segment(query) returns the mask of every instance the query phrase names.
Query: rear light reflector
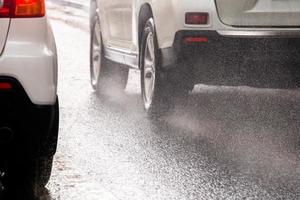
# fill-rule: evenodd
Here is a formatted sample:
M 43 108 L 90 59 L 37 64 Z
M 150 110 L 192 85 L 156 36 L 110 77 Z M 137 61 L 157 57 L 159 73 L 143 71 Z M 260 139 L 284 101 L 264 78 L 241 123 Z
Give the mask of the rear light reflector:
M 45 14 L 45 0 L 1 0 L 3 1 L 3 5 L 0 4 L 0 18 L 18 18 L 37 17 L 43 17 Z
M 184 37 L 184 42 L 187 43 L 204 43 L 208 42 L 208 38 L 206 37 L 186 37 L 185 39 Z
M 41 17 L 45 15 L 45 4 L 44 0 L 15 0 L 16 4 L 15 5 L 15 17 Z
M 3 82 L 1 83 L 0 81 L 0 90 L 8 90 L 12 89 L 12 85 L 9 83 Z
M 204 25 L 208 24 L 208 19 L 209 17 L 208 13 L 200 12 L 189 12 L 185 14 L 185 23 L 191 25 Z

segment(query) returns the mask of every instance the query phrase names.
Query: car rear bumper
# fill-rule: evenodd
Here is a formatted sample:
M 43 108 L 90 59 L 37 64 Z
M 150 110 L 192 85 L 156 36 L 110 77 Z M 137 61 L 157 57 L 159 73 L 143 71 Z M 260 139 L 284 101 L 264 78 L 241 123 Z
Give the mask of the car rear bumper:
M 294 29 L 286 30 L 282 29 L 284 30 L 221 30 L 215 31 L 220 35 L 226 37 L 245 38 L 300 38 L 300 30 Z
M 3 135 L 0 130 L 0 157 L 10 158 L 21 158 L 28 157 L 32 158 L 41 156 L 54 155 L 56 149 L 58 133 L 58 100 L 57 98 L 54 105 L 37 105 L 32 103 L 21 84 L 15 78 L 0 76 L 0 82 L 9 83 L 13 88 L 5 90 L 0 90 L 0 108 L 1 112 L 0 119 L 0 128 L 9 129 L 12 131 L 11 135 Z
M 257 37 L 250 36 L 243 32 L 236 32 L 233 34 L 239 35 L 245 37 L 230 37 L 233 33 L 225 32 L 220 33 L 219 31 L 205 31 L 187 30 L 179 31 L 175 34 L 175 38 L 171 47 L 161 49 L 163 66 L 166 67 L 174 65 L 182 60 L 187 59 L 200 58 L 209 54 L 216 57 L 221 57 L 226 55 L 225 52 L 245 52 L 249 51 L 264 52 L 281 52 L 298 53 L 300 46 L 300 37 L 297 36 L 293 37 L 278 37 L 283 32 L 273 33 L 269 33 L 269 37 L 261 36 L 259 32 L 254 33 Z M 205 38 L 205 41 L 186 42 L 185 39 L 188 38 Z
M 233 37 L 233 38 L 220 35 L 217 31 L 192 31 L 181 31 L 177 32 L 172 47 L 161 49 L 162 64 L 164 69 L 168 69 L 178 67 L 183 68 L 187 68 L 196 76 L 196 83 L 231 85 L 246 85 L 268 87 L 269 83 L 273 82 L 284 83 L 283 79 L 288 80 L 281 86 L 269 86 L 272 87 L 291 87 L 291 85 L 295 85 L 299 86 L 300 78 L 300 38 L 256 37 Z M 254 82 L 255 78 L 261 76 L 262 81 L 269 82 L 264 85 L 260 84 L 256 85 L 248 82 Z M 240 82 L 226 84 L 231 81 L 222 82 L 223 77 L 225 79 L 240 79 Z M 194 42 L 187 42 L 185 38 L 202 38 L 202 40 Z M 252 79 L 244 82 L 247 78 Z

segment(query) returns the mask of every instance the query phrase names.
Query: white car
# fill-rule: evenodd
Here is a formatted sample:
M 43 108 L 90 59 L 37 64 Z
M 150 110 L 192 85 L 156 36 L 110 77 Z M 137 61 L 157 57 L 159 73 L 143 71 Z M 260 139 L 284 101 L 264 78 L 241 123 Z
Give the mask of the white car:
M 128 68 L 140 69 L 141 73 L 141 82 L 142 94 L 145 110 L 150 114 L 161 114 L 168 105 L 172 105 L 174 97 L 179 94 L 186 94 L 193 88 L 196 83 L 217 84 L 228 84 L 221 80 L 226 77 L 234 83 L 234 77 L 231 72 L 240 73 L 247 71 L 244 75 L 245 82 L 252 69 L 252 76 L 262 76 L 268 74 L 274 77 L 272 73 L 277 70 L 277 66 L 272 69 L 262 68 L 254 69 L 250 67 L 230 67 L 230 60 L 240 62 L 240 66 L 252 55 L 259 54 L 262 58 L 267 57 L 274 58 L 273 62 L 293 62 L 299 59 L 300 38 L 300 1 L 292 0 L 91 0 L 91 78 L 92 86 L 102 92 L 113 86 L 118 89 L 125 88 L 128 75 Z M 299 82 L 299 64 L 284 70 L 291 75 L 291 81 Z M 296 54 L 293 58 L 285 59 L 286 55 Z M 278 59 L 280 55 L 282 59 Z
M 45 0 L 0 0 L 0 50 L 1 54 L 0 59 L 0 181 L 4 186 L 11 187 L 15 184 L 25 183 L 26 187 L 32 186 L 33 189 L 40 188 L 46 185 L 50 177 L 53 157 L 56 151 L 58 133 L 59 113 L 57 91 L 57 60 L 55 40 L 50 26 L 45 13 Z

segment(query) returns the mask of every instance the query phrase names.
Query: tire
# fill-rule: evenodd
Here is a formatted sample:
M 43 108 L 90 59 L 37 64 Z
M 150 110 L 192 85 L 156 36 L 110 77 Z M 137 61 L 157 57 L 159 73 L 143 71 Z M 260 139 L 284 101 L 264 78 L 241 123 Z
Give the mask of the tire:
M 15 157 L 11 157 L 4 161 L 1 165 L 6 174 L 4 178 L 4 186 L 7 186 L 9 199 L 33 199 L 33 197 L 36 197 L 43 193 L 46 185 L 49 181 L 51 175 L 53 160 L 53 155 L 56 153 L 59 124 L 59 102 L 57 97 L 57 100 L 53 110 L 54 114 L 53 119 L 52 126 L 50 130 L 51 134 L 46 138 L 43 139 L 44 141 L 36 152 L 39 152 L 35 155 L 28 154 L 23 154 L 20 156 Z M 16 197 L 13 195 L 17 195 Z
M 48 156 L 50 157 L 46 157 L 38 158 L 34 160 L 29 162 L 28 171 L 28 179 L 29 185 L 31 185 L 35 194 L 37 194 L 41 193 L 47 184 L 49 182 L 52 170 L 53 158 L 52 156 Z
M 51 127 L 49 136 L 43 139 L 43 141 L 37 154 L 33 156 L 38 157 L 52 156 L 56 153 L 58 140 L 59 126 L 59 100 L 57 96 L 57 99 L 53 109 L 53 118 L 51 124 L 52 124 Z
M 110 94 L 112 92 L 121 92 L 126 88 L 128 77 L 129 72 L 129 68 L 120 64 L 111 61 L 106 58 L 104 54 L 104 46 L 102 42 L 100 23 L 99 17 L 95 15 L 91 28 L 90 52 L 90 68 L 91 84 L 93 89 L 97 91 L 101 94 L 106 95 Z
M 45 187 L 49 181 L 51 175 L 53 160 L 53 156 L 47 156 L 33 159 L 11 160 L 9 161 L 7 170 L 7 174 L 3 181 L 5 187 L 4 196 L 8 199 L 35 199 L 40 196 L 45 192 Z
M 177 72 L 177 70 L 173 69 L 169 71 L 162 69 L 160 57 L 160 52 L 158 46 L 154 22 L 153 18 L 149 18 L 144 27 L 141 40 L 140 56 L 141 80 L 141 88 L 142 98 L 144 105 L 145 110 L 148 116 L 152 119 L 158 118 L 168 114 L 169 110 L 170 112 L 174 106 L 175 100 L 176 98 L 188 93 L 192 87 L 182 87 L 185 85 L 180 81 L 182 77 Z

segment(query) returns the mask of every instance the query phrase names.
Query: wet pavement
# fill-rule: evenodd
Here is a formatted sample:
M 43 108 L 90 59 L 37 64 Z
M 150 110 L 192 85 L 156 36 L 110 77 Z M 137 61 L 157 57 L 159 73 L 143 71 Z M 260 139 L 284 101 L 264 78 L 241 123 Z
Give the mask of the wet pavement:
M 174 113 L 154 122 L 147 119 L 143 113 L 139 84 L 139 72 L 130 71 L 130 80 L 124 95 L 115 95 L 109 100 L 100 99 L 91 88 L 89 81 L 89 43 L 88 18 L 77 15 L 64 14 L 50 9 L 49 14 L 56 38 L 59 58 L 59 89 L 61 120 L 59 145 L 50 182 L 47 187 L 49 192 L 40 198 L 51 200 L 130 200 L 198 199 L 289 199 L 293 200 L 300 199 L 300 90 L 255 89 L 248 87 L 219 87 L 198 85 L 186 100 L 179 100 Z

